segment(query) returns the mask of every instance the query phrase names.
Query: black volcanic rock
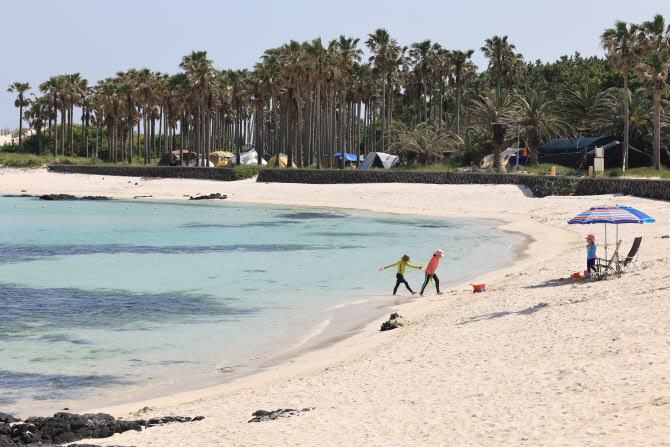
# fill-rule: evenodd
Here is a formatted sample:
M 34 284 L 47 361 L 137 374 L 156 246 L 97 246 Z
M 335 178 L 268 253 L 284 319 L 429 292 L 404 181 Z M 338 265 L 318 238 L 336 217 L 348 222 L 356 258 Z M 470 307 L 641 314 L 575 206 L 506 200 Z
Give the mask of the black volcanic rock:
M 205 416 L 191 417 L 172 416 L 153 418 L 148 421 L 141 420 L 135 421 L 117 420 L 111 416 L 103 413 L 82 415 L 60 412 L 51 417 L 30 417 L 23 422 L 11 416 L 0 412 L 0 447 L 32 446 L 49 447 L 58 444 L 75 442 L 83 439 L 100 438 L 106 438 L 116 434 L 131 430 L 141 431 L 143 427 L 148 427 L 176 422 L 182 423 L 203 420 Z
M 258 410 L 252 414 L 253 418 L 247 422 L 249 423 L 254 422 L 260 422 L 274 420 L 280 417 L 287 417 L 296 416 L 303 412 L 307 412 L 312 410 L 316 407 L 308 407 L 301 410 L 291 409 L 280 409 L 273 411 Z
M 226 199 L 228 195 L 223 195 L 219 193 L 212 193 L 212 194 L 193 197 L 192 195 L 189 199 L 190 200 L 202 200 L 221 199 Z
M 89 196 L 77 197 L 73 195 L 67 194 L 48 194 L 46 195 L 39 196 L 39 199 L 43 200 L 62 201 L 87 200 L 113 200 L 112 198 L 105 196 Z

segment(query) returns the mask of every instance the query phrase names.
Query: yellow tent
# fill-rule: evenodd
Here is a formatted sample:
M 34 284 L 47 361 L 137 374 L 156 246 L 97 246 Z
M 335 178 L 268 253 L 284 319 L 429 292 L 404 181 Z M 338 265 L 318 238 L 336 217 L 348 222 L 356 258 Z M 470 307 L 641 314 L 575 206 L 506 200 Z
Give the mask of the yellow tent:
M 279 167 L 287 167 L 288 162 L 288 158 L 287 155 L 283 154 L 279 154 Z M 276 156 L 272 156 L 268 161 L 267 166 L 272 168 L 273 167 L 277 167 L 276 162 Z M 292 166 L 290 167 L 297 167 L 297 163 L 295 159 L 293 159 Z
M 230 163 L 232 163 L 232 159 L 236 156 L 230 152 L 220 151 L 216 151 L 209 154 L 209 160 L 217 167 L 221 166 L 225 166 Z M 225 164 L 220 164 L 225 161 Z

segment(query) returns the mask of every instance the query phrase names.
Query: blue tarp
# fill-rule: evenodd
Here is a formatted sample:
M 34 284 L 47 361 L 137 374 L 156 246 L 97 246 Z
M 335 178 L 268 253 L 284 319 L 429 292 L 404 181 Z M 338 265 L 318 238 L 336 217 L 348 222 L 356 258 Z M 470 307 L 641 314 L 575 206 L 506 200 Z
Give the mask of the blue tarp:
M 355 162 L 358 160 L 358 156 L 354 154 L 346 153 L 345 154 L 345 161 L 351 162 Z M 334 157 L 339 158 L 341 158 L 341 153 L 333 153 Z M 330 155 L 325 155 L 322 159 L 328 158 L 329 156 Z M 363 157 L 361 157 L 362 161 Z

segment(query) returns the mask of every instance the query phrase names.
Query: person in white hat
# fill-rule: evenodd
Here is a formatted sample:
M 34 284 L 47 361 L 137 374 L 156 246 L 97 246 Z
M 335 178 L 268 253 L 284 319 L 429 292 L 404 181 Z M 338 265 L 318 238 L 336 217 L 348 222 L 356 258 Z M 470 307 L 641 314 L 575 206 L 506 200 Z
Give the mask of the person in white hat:
M 423 296 L 426 287 L 431 279 L 435 282 L 437 293 L 439 296 L 445 292 L 440 292 L 439 284 L 439 280 L 435 272 L 439 264 L 439 260 L 443 257 L 443 250 L 439 249 L 435 251 L 433 256 L 426 267 L 425 274 L 425 280 L 423 285 L 421 289 L 420 296 Z

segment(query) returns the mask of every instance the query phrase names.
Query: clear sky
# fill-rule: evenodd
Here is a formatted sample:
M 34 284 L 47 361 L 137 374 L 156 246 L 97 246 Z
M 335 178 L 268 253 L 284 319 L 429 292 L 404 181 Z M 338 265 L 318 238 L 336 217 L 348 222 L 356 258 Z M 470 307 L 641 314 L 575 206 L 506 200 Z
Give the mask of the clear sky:
M 474 61 L 482 71 L 488 64 L 479 50 L 485 39 L 494 35 L 507 35 L 527 61 L 554 61 L 562 55 L 580 52 L 583 56 L 604 55 L 599 45 L 599 35 L 618 19 L 630 22 L 649 20 L 658 12 L 670 20 L 669 0 L 560 0 L 485 0 L 399 0 L 275 1 L 239 0 L 235 1 L 177 0 L 34 0 L 30 1 L 5 1 L 0 11 L 0 128 L 18 128 L 18 109 L 14 108 L 14 96 L 5 90 L 14 81 L 29 82 L 37 94 L 39 84 L 54 75 L 79 72 L 92 84 L 121 70 L 146 67 L 156 71 L 176 73 L 182 57 L 194 50 L 206 50 L 218 69 L 251 68 L 266 49 L 278 46 L 291 40 L 305 41 L 320 36 L 327 41 L 342 34 L 361 38 L 361 42 L 377 28 L 386 28 L 401 46 L 428 39 L 451 49 L 475 49 Z

